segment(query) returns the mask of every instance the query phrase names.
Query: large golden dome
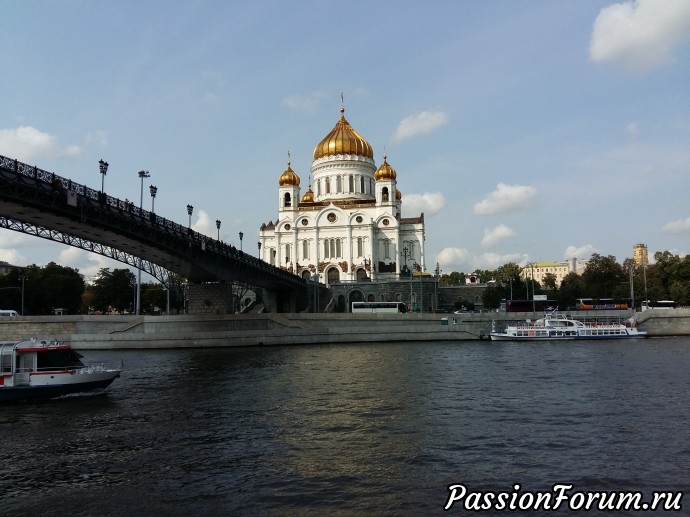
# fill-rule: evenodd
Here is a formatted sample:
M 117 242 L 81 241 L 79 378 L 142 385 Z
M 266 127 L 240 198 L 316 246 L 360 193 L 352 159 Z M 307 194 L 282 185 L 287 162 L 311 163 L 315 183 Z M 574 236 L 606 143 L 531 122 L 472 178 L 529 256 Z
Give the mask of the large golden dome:
M 395 180 L 397 177 L 397 173 L 394 168 L 391 167 L 387 162 L 387 158 L 388 157 L 384 156 L 384 160 L 380 167 L 377 170 L 375 174 L 375 181 L 384 180 Z
M 283 187 L 284 186 L 299 186 L 300 182 L 299 176 L 291 169 L 290 162 L 288 162 L 288 166 L 286 170 L 282 174 L 279 179 L 279 186 Z
M 341 107 L 341 117 L 333 129 L 315 148 L 312 159 L 316 160 L 323 157 L 347 154 L 352 154 L 367 157 L 373 159 L 373 150 L 370 144 L 360 135 L 354 130 L 344 117 L 344 108 Z

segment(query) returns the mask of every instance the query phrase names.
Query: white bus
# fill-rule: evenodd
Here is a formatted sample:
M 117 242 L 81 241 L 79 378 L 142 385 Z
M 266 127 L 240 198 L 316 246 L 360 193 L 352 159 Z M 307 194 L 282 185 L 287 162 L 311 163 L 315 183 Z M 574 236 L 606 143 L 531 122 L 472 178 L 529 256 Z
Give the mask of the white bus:
M 677 307 L 677 303 L 672 300 L 660 300 L 656 301 L 644 300 L 642 303 L 642 311 L 649 309 L 672 309 Z
M 403 302 L 352 302 L 351 313 L 406 313 L 406 307 Z

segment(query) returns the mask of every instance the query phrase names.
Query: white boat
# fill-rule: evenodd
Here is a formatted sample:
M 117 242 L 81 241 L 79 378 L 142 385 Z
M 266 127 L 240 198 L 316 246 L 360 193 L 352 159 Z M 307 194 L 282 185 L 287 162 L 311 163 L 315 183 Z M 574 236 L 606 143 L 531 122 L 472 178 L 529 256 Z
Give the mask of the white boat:
M 533 322 L 527 321 L 516 323 L 509 323 L 501 330 L 497 330 L 495 320 L 490 335 L 491 340 L 528 341 L 555 340 L 567 340 L 578 339 L 585 340 L 642 338 L 647 336 L 647 332 L 638 330 L 633 319 L 628 319 L 623 323 L 619 320 L 581 321 L 555 311 L 547 313 L 541 318 Z
M 85 364 L 81 361 L 82 356 L 69 345 L 50 339 L 39 339 L 33 338 L 17 342 L 0 342 L 0 402 L 36 399 L 49 399 L 69 394 L 104 389 L 120 376 L 124 364 L 108 366 L 103 363 Z

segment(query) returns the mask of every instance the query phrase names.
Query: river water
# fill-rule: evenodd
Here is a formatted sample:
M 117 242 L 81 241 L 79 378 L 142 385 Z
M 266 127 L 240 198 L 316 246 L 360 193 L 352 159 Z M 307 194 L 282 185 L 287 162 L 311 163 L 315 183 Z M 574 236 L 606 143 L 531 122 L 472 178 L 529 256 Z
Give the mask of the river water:
M 480 342 L 346 345 L 197 350 L 133 351 L 88 351 L 85 360 L 125 361 L 125 373 L 103 394 L 71 397 L 45 402 L 0 406 L 0 515 L 442 515 L 452 484 L 462 484 L 469 491 L 548 491 L 555 483 L 573 483 L 573 490 L 640 490 L 648 500 L 654 490 L 687 492 L 690 487 L 690 338 L 613 342 L 542 343 Z M 458 502 L 448 513 L 467 514 Z M 689 512 L 690 499 L 680 513 Z

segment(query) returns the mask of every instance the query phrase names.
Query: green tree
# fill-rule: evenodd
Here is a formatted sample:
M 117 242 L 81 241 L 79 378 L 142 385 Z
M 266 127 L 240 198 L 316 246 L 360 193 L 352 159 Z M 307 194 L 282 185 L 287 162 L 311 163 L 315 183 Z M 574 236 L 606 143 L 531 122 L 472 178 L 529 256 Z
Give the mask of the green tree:
M 584 290 L 587 294 L 582 296 L 587 296 L 595 298 L 608 298 L 612 297 L 623 298 L 628 298 L 623 288 L 629 280 L 621 265 L 616 262 L 616 258 L 610 255 L 606 257 L 594 253 L 589 261 L 582 276 Z M 629 293 L 629 286 L 626 291 Z
M 136 282 L 134 274 L 128 269 L 116 269 L 111 272 L 108 268 L 102 268 L 94 280 L 93 285 L 93 308 L 103 313 L 107 313 L 111 308 L 119 312 L 133 312 L 134 298 L 134 289 Z

